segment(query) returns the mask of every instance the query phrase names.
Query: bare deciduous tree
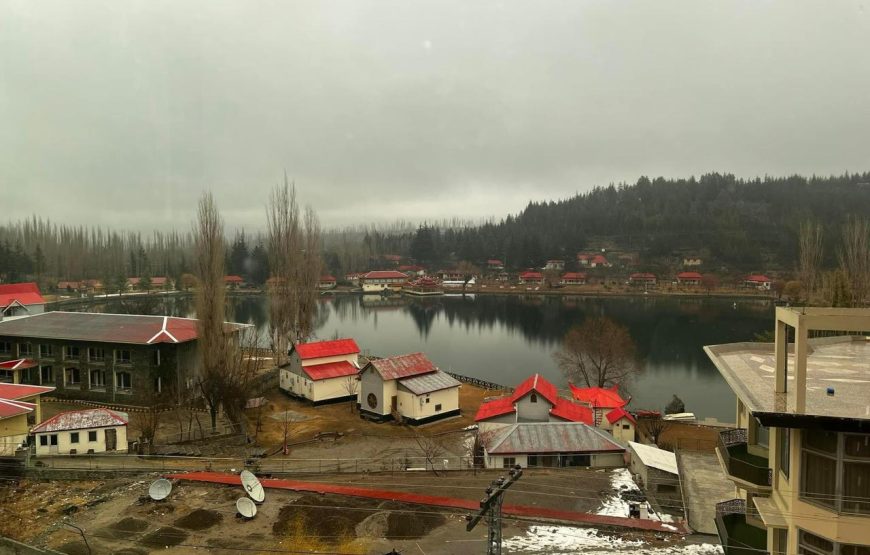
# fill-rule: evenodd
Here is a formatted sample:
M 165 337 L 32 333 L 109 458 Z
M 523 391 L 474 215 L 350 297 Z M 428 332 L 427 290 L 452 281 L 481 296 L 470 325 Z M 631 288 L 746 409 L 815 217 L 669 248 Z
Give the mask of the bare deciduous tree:
M 223 387 L 228 345 L 224 332 L 225 302 L 224 270 L 225 246 L 223 223 L 211 193 L 205 193 L 200 200 L 198 207 L 198 217 L 194 228 L 195 262 L 199 282 L 195 297 L 197 317 L 198 353 L 200 364 L 199 373 L 196 379 L 198 388 L 209 409 L 213 432 L 216 428 L 218 411 L 224 394 Z
M 870 291 L 870 221 L 864 219 L 850 218 L 843 228 L 843 245 L 839 256 L 840 268 L 848 283 L 850 299 L 849 306 L 856 307 L 863 306 Z
M 359 388 L 360 383 L 357 375 L 351 375 L 347 376 L 343 384 L 343 387 L 346 392 L 348 396 L 353 396 L 350 400 L 350 412 L 353 413 L 357 400 L 357 395 Z
M 799 266 L 798 271 L 803 289 L 808 299 L 812 299 L 819 286 L 819 275 L 823 252 L 823 229 L 820 223 L 807 221 L 800 225 L 799 240 L 800 251 L 799 256 Z
M 435 475 L 439 476 L 435 463 L 435 459 L 440 457 L 444 454 L 445 450 L 444 446 L 438 438 L 431 436 L 425 436 L 419 433 L 415 433 L 415 440 L 420 450 L 424 457 L 427 464 Z
M 571 328 L 564 337 L 562 348 L 553 355 L 557 364 L 569 381 L 591 387 L 608 387 L 614 385 L 623 385 L 641 370 L 636 357 L 636 348 L 627 328 L 605 317 L 593 317 L 587 319 L 582 325 Z
M 654 417 L 638 418 L 638 431 L 654 444 L 658 445 L 661 440 L 662 435 L 671 427 L 671 422 L 662 418 L 659 416 Z

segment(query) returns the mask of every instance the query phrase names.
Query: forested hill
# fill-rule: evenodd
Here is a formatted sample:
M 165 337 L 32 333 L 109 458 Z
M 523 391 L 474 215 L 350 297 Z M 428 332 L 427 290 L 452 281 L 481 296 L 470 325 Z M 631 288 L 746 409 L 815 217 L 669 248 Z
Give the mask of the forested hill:
M 440 231 L 422 229 L 410 242 L 410 254 L 420 259 L 445 256 L 460 260 L 478 261 L 490 258 L 504 259 L 509 267 L 537 267 L 550 257 L 573 261 L 577 252 L 605 247 L 638 252 L 644 262 L 691 251 L 706 256 L 710 262 L 738 270 L 792 269 L 797 255 L 798 231 L 801 221 L 814 220 L 824 225 L 827 263 L 834 263 L 841 227 L 849 216 L 870 217 L 870 173 L 832 177 L 794 177 L 745 180 L 729 175 L 711 174 L 689 179 L 640 178 L 636 184 L 604 187 L 560 201 L 530 203 L 523 211 L 500 222 L 473 227 Z M 432 247 L 422 234 L 433 234 Z

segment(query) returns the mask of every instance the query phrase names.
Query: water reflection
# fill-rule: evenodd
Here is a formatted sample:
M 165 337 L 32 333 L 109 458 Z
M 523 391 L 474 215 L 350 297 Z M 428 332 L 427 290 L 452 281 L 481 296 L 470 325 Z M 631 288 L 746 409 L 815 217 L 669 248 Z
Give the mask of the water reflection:
M 633 337 L 646 370 L 629 388 L 635 407 L 662 408 L 675 392 L 683 398 L 689 411 L 732 421 L 735 398 L 701 349 L 705 345 L 752 340 L 755 334 L 772 327 L 773 307 L 768 301 L 715 299 L 654 297 L 512 296 L 451 296 L 422 298 L 337 295 L 321 298 L 315 327 L 317 338 L 326 339 L 336 336 L 354 336 L 364 350 L 383 355 L 425 351 L 441 368 L 511 385 L 538 371 L 562 386 L 566 383 L 551 358 L 567 330 L 593 315 L 607 316 L 626 326 Z M 193 317 L 195 313 L 191 296 L 112 300 L 88 306 L 88 310 L 122 313 L 164 314 Z M 256 325 L 264 344 L 268 344 L 268 301 L 263 295 L 232 296 L 228 297 L 227 319 Z

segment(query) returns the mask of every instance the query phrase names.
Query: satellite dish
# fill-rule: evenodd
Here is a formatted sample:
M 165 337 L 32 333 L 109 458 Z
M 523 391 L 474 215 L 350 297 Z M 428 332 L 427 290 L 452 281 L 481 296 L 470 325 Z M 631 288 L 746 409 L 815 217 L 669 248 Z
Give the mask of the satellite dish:
M 152 483 L 149 488 L 149 495 L 152 500 L 159 501 L 165 499 L 170 493 L 172 489 L 172 485 L 170 481 L 164 478 L 160 478 Z
M 260 482 L 253 473 L 247 470 L 243 470 L 240 474 L 241 482 L 243 487 L 252 500 L 258 503 L 263 503 L 265 496 L 265 492 Z
M 245 518 L 249 519 L 253 518 L 256 514 L 257 510 L 256 504 L 247 497 L 242 497 L 237 500 L 236 505 L 237 510 L 239 514 Z

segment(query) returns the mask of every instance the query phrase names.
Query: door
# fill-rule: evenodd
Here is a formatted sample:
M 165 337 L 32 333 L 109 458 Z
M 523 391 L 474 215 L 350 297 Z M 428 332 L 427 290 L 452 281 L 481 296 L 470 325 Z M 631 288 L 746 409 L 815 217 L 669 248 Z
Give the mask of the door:
M 106 451 L 112 451 L 116 449 L 117 437 L 117 432 L 115 428 L 105 429 L 105 435 Z
M 391 403 L 391 410 L 393 413 L 397 412 L 398 403 L 397 402 L 397 396 L 392 396 Z
M 528 455 L 527 464 L 528 467 L 537 467 L 538 465 L 538 456 L 536 455 Z
M 51 434 L 49 437 L 49 454 L 58 454 L 58 434 Z

